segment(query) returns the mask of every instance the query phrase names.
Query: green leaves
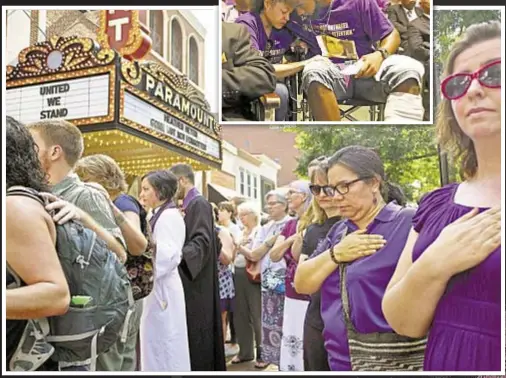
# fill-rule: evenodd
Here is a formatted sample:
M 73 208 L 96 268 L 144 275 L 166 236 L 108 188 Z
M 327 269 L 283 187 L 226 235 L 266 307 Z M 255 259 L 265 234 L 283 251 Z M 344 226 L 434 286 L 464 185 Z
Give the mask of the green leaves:
M 302 176 L 306 176 L 308 163 L 318 156 L 325 155 L 329 156 L 341 148 L 351 145 L 360 145 L 373 148 L 378 152 L 384 163 L 388 180 L 401 185 L 409 201 L 416 202 L 422 194 L 440 186 L 438 154 L 434 137 L 434 131 L 433 127 L 417 126 L 323 126 L 314 127 L 300 126 L 291 130 L 297 131 L 296 146 L 302 154 L 298 160 L 297 173 Z

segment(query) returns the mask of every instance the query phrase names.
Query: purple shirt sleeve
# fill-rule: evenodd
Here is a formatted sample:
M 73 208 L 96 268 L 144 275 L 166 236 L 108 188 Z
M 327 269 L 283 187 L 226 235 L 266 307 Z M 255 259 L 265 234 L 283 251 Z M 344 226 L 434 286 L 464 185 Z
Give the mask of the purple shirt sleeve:
M 130 196 L 126 195 L 120 195 L 114 202 L 115 206 L 120 210 L 124 212 L 130 211 L 135 213 L 138 215 L 140 214 L 140 210 L 138 205 Z
M 285 237 L 285 239 L 295 234 L 296 230 L 297 221 L 296 219 L 292 219 L 287 222 L 283 228 L 283 229 L 280 234 L 281 235 Z
M 369 36 L 372 41 L 376 42 L 380 41 L 391 33 L 394 29 L 393 25 L 385 14 L 380 8 L 377 1 L 366 0 L 362 0 L 361 5 L 362 11 L 360 12 L 362 20 L 363 31 Z

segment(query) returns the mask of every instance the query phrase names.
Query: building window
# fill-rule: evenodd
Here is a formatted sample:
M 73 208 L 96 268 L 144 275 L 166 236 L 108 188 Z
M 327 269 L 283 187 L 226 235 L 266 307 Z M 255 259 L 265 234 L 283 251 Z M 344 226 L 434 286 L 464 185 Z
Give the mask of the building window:
M 251 175 L 248 171 L 247 176 L 247 196 L 251 198 L 252 195 L 251 190 L 252 189 L 251 186 Z
M 159 54 L 163 56 L 163 11 L 149 11 L 150 36 L 152 40 L 152 49 Z
M 244 195 L 245 193 L 244 177 L 245 173 L 244 170 L 241 169 L 240 172 L 240 191 L 241 195 Z
M 253 197 L 254 199 L 258 199 L 258 191 L 257 178 L 258 177 L 254 176 L 253 181 Z
M 175 19 L 173 19 L 171 25 L 171 43 L 170 47 L 171 55 L 170 53 L 171 59 L 171 65 L 173 66 L 181 72 L 183 71 L 183 65 L 182 61 L 183 51 L 183 43 L 182 30 L 179 22 Z
M 191 81 L 197 85 L 199 85 L 199 74 L 198 76 L 199 68 L 199 52 L 197 43 L 196 39 L 192 37 L 189 43 L 189 77 Z

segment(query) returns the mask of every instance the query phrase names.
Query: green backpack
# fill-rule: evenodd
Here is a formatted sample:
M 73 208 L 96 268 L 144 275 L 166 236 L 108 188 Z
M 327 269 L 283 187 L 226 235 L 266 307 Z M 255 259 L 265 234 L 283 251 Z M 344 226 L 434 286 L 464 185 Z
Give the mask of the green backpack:
M 10 362 L 10 371 L 34 371 L 50 358 L 59 364 L 59 370 L 95 370 L 97 356 L 107 351 L 120 338 L 124 342 L 127 336 L 129 320 L 134 310 L 134 301 L 127 272 L 123 264 L 118 261 L 114 254 L 94 232 L 74 220 L 61 225 L 55 224 L 57 233 L 56 250 L 69 286 L 71 301 L 68 312 L 64 315 L 32 320 L 29 320 L 17 349 Z M 39 193 L 29 188 L 17 187 L 7 190 L 7 196 L 24 196 L 34 199 L 45 207 L 45 200 Z M 23 284 L 16 273 L 7 265 L 8 273 L 12 275 L 16 283 L 10 287 L 18 287 Z

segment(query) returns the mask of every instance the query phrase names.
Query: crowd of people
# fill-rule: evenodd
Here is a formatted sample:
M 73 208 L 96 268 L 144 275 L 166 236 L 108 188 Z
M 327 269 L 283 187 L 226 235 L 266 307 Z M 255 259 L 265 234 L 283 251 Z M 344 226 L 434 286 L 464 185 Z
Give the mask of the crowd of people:
M 385 121 L 412 123 L 429 119 L 429 110 L 430 0 L 402 0 L 398 4 L 374 0 L 239 0 L 235 1 L 222 1 L 222 76 L 223 118 L 229 121 L 253 118 L 248 102 L 273 91 L 279 98 L 280 104 L 275 113 L 275 121 L 289 121 L 290 102 L 297 98 L 297 93 L 291 93 L 286 81 L 296 74 L 315 121 L 339 121 L 341 117 L 339 104 L 346 100 L 364 101 L 375 104 L 385 104 Z
M 128 194 L 124 174 L 113 159 L 104 155 L 83 156 L 84 143 L 79 128 L 66 121 L 47 121 L 24 125 L 9 116 L 6 123 L 7 193 L 7 249 L 6 316 L 7 362 L 10 370 L 26 370 L 24 346 L 30 335 L 42 340 L 41 332 L 30 332 L 30 320 L 66 314 L 76 301 L 57 256 L 58 239 L 63 236 L 58 226 L 76 220 L 96 233 L 116 259 L 118 272 L 127 266 L 135 302 L 124 319 L 127 327 L 96 360 L 96 371 L 224 371 L 228 354 L 233 365 L 255 360 L 258 370 L 276 364 L 280 371 L 390 371 L 401 370 L 452 371 L 499 371 L 501 367 L 501 242 L 501 29 L 498 21 L 471 26 L 451 50 L 441 87 L 442 97 L 436 127 L 439 144 L 459 161 L 463 179 L 424 195 L 417 208 L 407 206 L 401 187 L 388 181 L 382 160 L 374 150 L 358 145 L 343 147 L 330 156 L 315 158 L 306 169 L 309 180 L 294 180 L 284 189 L 269 191 L 264 198 L 268 219 L 262 222 L 260 210 L 251 202 L 231 201 L 211 204 L 197 191 L 193 169 L 184 163 L 143 175 L 138 199 Z M 62 366 L 48 355 L 43 360 L 35 350 L 38 370 L 56 370 Z M 32 196 L 17 195 L 24 187 L 32 190 Z M 151 288 L 136 278 L 151 277 Z M 234 348 L 225 348 L 229 331 Z M 86 280 L 85 274 L 71 279 Z

